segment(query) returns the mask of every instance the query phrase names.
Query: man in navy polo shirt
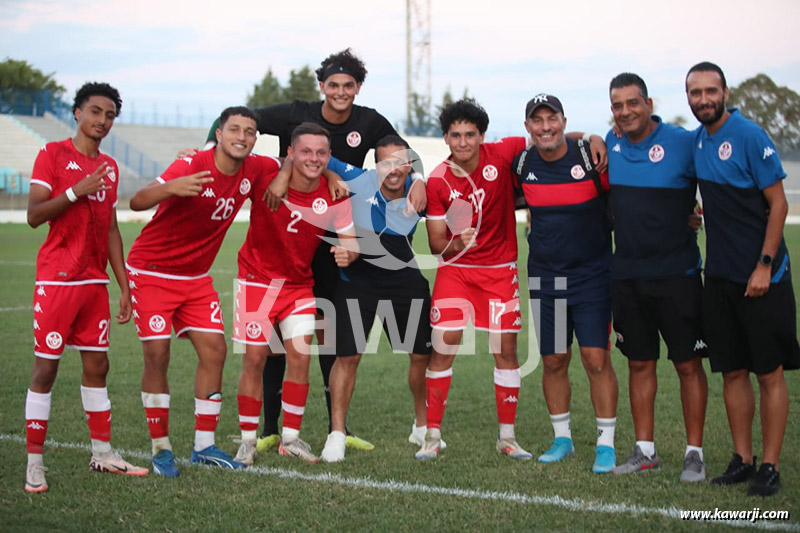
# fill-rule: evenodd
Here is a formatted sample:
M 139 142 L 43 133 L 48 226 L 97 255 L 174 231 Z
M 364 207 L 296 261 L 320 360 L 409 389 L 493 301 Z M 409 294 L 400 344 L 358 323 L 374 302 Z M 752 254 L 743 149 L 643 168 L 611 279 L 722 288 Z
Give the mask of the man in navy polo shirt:
M 576 142 L 564 135 L 566 120 L 560 100 L 552 95 L 539 94 L 527 103 L 525 125 L 535 147 L 526 152 L 524 163 L 520 164 L 520 154 L 512 167 L 517 174 L 531 214 L 531 231 L 528 237 L 530 249 L 528 261 L 529 288 L 533 315 L 543 363 L 543 389 L 555 436 L 553 446 L 537 460 L 546 463 L 558 462 L 574 453 L 569 412 L 571 390 L 568 372 L 573 331 L 579 343 L 581 359 L 588 376 L 597 423 L 598 436 L 593 472 L 608 473 L 615 467 L 614 439 L 618 390 L 617 379 L 610 361 L 609 338 L 611 315 L 610 280 L 611 238 L 598 188 L 580 163 Z M 601 173 L 602 188 L 608 190 L 607 173 Z
M 613 315 L 618 347 L 628 359 L 630 401 L 636 440 L 632 454 L 613 470 L 615 474 L 642 472 L 660 468 L 654 442 L 654 406 L 657 387 L 656 367 L 660 346 L 659 331 L 667 343 L 669 357 L 678 372 L 687 438 L 681 481 L 691 482 L 705 480 L 702 444 L 708 389 L 701 359 L 707 352 L 702 330 L 702 304 L 701 257 L 694 232 L 688 223 L 695 202 L 696 184 L 693 155 L 694 133 L 665 123 L 655 115 L 645 82 L 637 74 L 623 73 L 611 80 L 609 89 L 612 113 L 621 138 L 612 131 L 608 133 L 610 183 L 615 216 L 614 225 L 615 250 L 611 270 Z
M 772 142 L 764 130 L 742 116 L 738 110 L 724 108 L 729 93 L 723 71 L 714 63 L 704 62 L 691 67 L 686 78 L 686 92 L 692 112 L 703 125 L 696 132 L 694 151 L 696 169 L 704 204 L 707 230 L 706 287 L 704 294 L 704 319 L 713 372 L 722 372 L 724 396 L 735 452 L 725 473 L 713 480 L 714 484 L 732 484 L 754 479 L 747 494 L 766 496 L 775 494 L 781 486 L 778 470 L 780 453 L 788 416 L 789 400 L 783 371 L 800 367 L 800 352 L 796 332 L 796 312 L 788 252 L 783 237 L 783 228 L 788 209 L 782 181 L 786 176 Z M 757 472 L 752 447 L 752 423 L 755 411 L 754 393 L 749 375 L 755 372 L 759 385 L 763 440 L 763 461 Z

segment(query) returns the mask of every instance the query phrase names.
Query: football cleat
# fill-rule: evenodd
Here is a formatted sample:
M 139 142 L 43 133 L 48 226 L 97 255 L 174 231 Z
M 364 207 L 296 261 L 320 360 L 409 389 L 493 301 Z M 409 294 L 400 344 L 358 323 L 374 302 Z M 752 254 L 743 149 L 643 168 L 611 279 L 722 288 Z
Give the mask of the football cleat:
M 754 477 L 756 474 L 755 464 L 757 459 L 754 455 L 751 464 L 744 463 L 741 455 L 735 452 L 725 472 L 720 476 L 711 481 L 712 484 L 719 484 L 726 485 L 739 483 L 747 481 Z
M 574 454 L 574 446 L 571 438 L 565 437 L 557 437 L 553 442 L 552 447 L 538 458 L 538 462 L 545 463 L 552 463 L 559 462 L 568 456 Z
M 660 470 L 658 455 L 655 451 L 652 457 L 646 456 L 642 451 L 639 445 L 635 445 L 634 449 L 625 462 L 615 467 L 612 472 L 617 475 L 622 474 L 627 474 Z
M 598 445 L 596 448 L 596 454 L 595 461 L 593 465 L 592 471 L 599 474 L 612 472 L 616 465 L 616 456 L 614 448 L 604 445 Z
M 270 435 L 262 436 L 257 439 L 256 450 L 260 453 L 264 453 L 279 447 L 281 440 L 280 435 L 276 434 L 272 434 Z
M 26 475 L 25 491 L 32 493 L 38 493 L 47 491 L 49 489 L 45 476 L 45 472 L 48 469 L 41 463 L 35 462 L 27 466 Z
M 408 442 L 416 445 L 420 447 L 424 445 L 425 436 L 427 431 L 427 426 L 418 426 L 414 423 L 412 426 L 412 431 L 408 438 Z M 444 449 L 447 447 L 446 442 L 440 439 L 440 449 Z
M 334 431 L 329 434 L 324 448 L 321 454 L 321 460 L 328 463 L 342 461 L 345 459 L 346 437 L 342 432 Z
M 212 445 L 200 451 L 192 450 L 191 463 L 196 464 L 202 464 L 230 469 L 240 469 L 248 466 L 243 463 L 234 460 L 231 455 L 212 444 Z
M 358 450 L 367 451 L 373 450 L 375 446 L 371 443 L 354 435 L 346 435 L 346 447 Z
M 305 460 L 310 463 L 319 463 L 320 459 L 311 453 L 310 445 L 301 439 L 298 438 L 290 441 L 284 441 L 280 444 L 278 452 L 281 455 Z
M 706 470 L 705 465 L 699 454 L 696 450 L 691 450 L 685 457 L 683 464 L 683 470 L 679 479 L 683 482 L 698 482 L 706 480 Z
M 255 439 L 250 440 L 248 439 L 243 439 L 235 457 L 233 461 L 242 463 L 248 466 L 253 466 L 257 454 L 257 443 Z
M 419 460 L 427 460 L 434 459 L 437 457 L 441 447 L 441 434 L 439 429 L 429 429 L 426 434 L 424 443 L 418 452 L 415 453 L 415 458 Z
M 97 456 L 93 455 L 90 461 L 89 467 L 91 471 L 103 473 L 112 473 L 123 474 L 131 476 L 144 476 L 149 473 L 148 469 L 133 465 L 124 460 L 117 451 L 113 450 L 107 453 Z
M 154 473 L 165 477 L 174 478 L 180 475 L 179 471 L 175 463 L 175 458 L 171 450 L 161 449 L 152 459 L 153 471 Z
M 504 454 L 511 458 L 519 460 L 530 460 L 533 458 L 532 454 L 523 449 L 517 442 L 515 439 L 502 439 L 498 438 L 496 444 L 496 448 L 499 452 Z

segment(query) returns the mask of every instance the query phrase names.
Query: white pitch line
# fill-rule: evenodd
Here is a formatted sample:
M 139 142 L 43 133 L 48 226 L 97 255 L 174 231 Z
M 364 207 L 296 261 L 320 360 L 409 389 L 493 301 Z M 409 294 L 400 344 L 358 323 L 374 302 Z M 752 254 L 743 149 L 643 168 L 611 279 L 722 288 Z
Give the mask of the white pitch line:
M 434 494 L 469 499 L 502 501 L 527 505 L 536 505 L 558 507 L 573 511 L 592 512 L 611 514 L 656 515 L 671 519 L 682 521 L 679 509 L 674 507 L 664 508 L 590 501 L 573 498 L 568 499 L 560 496 L 538 496 L 506 491 L 502 492 L 446 487 L 390 480 L 382 481 L 369 478 L 347 477 L 327 472 L 316 474 L 308 474 L 289 469 L 272 467 L 253 466 L 236 472 L 246 474 L 349 486 L 357 488 L 411 493 Z M 723 520 L 713 521 L 698 521 L 737 527 L 776 531 L 800 531 L 800 524 L 793 522 L 782 522 L 758 521 L 758 522 Z M 91 451 L 91 447 L 85 444 L 69 443 L 47 440 L 45 445 L 49 447 Z M 117 448 L 122 455 L 142 460 L 149 460 L 153 457 L 148 453 Z M 26 440 L 20 436 L 8 434 L 0 434 L 0 441 L 8 441 L 24 445 Z M 186 459 L 176 459 L 180 465 L 204 468 L 216 468 L 211 466 L 193 465 Z
M 28 305 L 28 306 L 6 307 L 0 308 L 0 312 L 9 312 L 27 310 L 31 310 L 32 306 Z

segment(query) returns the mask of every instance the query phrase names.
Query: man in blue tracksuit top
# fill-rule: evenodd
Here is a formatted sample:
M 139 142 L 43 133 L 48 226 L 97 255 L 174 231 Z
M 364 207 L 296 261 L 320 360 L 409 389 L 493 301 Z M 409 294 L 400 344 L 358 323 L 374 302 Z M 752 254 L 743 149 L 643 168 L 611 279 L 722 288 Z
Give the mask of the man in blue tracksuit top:
M 361 255 L 358 260 L 340 271 L 341 280 L 335 290 L 333 300 L 336 311 L 335 362 L 331 372 L 332 429 L 320 458 L 325 462 L 343 461 L 345 453 L 345 419 L 354 388 L 357 368 L 366 345 L 366 339 L 377 314 L 381 319 L 393 350 L 409 352 L 410 357 L 409 384 L 414 400 L 416 419 L 409 441 L 421 445 L 427 430 L 425 400 L 426 387 L 425 372 L 431 355 L 430 296 L 429 284 L 417 267 L 411 243 L 420 216 L 408 208 L 406 198 L 412 182 L 411 175 L 413 154 L 405 140 L 394 134 L 378 140 L 375 151 L 376 171 L 366 171 L 334 159 L 328 168 L 346 180 L 352 192 L 351 203 Z
M 657 387 L 656 364 L 659 357 L 660 333 L 668 346 L 668 355 L 679 375 L 687 441 L 681 480 L 687 482 L 705 480 L 702 444 L 708 389 L 701 359 L 707 352 L 702 330 L 702 303 L 701 258 L 694 231 L 688 223 L 695 202 L 696 184 L 693 155 L 693 133 L 662 122 L 655 114 L 645 83 L 637 74 L 623 73 L 611 80 L 609 91 L 613 116 L 621 138 L 610 131 L 607 136 L 611 195 L 615 215 L 614 226 L 615 250 L 611 268 L 613 321 L 618 347 L 628 359 L 630 400 L 636 443 L 630 456 L 613 470 L 617 475 L 659 469 L 659 461 L 654 442 L 654 406 Z
M 788 416 L 789 400 L 783 371 L 800 367 L 800 352 L 796 332 L 796 312 L 788 252 L 783 237 L 783 228 L 788 209 L 782 181 L 786 177 L 774 145 L 764 130 L 741 115 L 737 109 L 727 110 L 725 104 L 729 93 L 723 71 L 714 63 L 704 62 L 691 67 L 686 78 L 687 99 L 693 113 L 703 125 L 696 131 L 694 153 L 698 182 L 704 203 L 707 237 L 704 307 L 704 322 L 712 371 L 723 373 L 724 396 L 735 452 L 726 472 L 711 482 L 717 484 L 741 483 L 753 478 L 748 494 L 763 496 L 775 494 L 780 489 L 779 458 Z M 749 372 L 756 374 L 760 390 L 763 442 L 763 461 L 757 472 L 752 447 L 752 423 L 756 407 Z

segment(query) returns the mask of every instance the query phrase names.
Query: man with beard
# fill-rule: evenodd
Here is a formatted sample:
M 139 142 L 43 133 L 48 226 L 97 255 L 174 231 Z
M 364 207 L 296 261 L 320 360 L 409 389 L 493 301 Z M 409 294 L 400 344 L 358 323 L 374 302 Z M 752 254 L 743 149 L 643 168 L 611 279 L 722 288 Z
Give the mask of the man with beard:
M 738 110 L 724 107 L 729 94 L 724 74 L 718 65 L 703 61 L 690 69 L 685 80 L 688 101 L 693 113 L 702 124 L 696 133 L 694 156 L 700 190 L 704 200 L 707 237 L 706 269 L 704 299 L 704 318 L 712 371 L 723 373 L 723 391 L 734 447 L 734 454 L 725 473 L 711 481 L 715 484 L 735 484 L 753 479 L 748 495 L 770 496 L 780 490 L 779 458 L 788 416 L 789 400 L 783 371 L 800 367 L 800 349 L 796 336 L 795 305 L 788 251 L 782 234 L 788 207 L 782 183 L 786 176 L 772 142 L 762 128 L 743 117 Z M 757 472 L 752 447 L 752 423 L 755 411 L 755 400 L 749 372 L 755 373 L 759 384 L 763 445 L 763 461 Z

